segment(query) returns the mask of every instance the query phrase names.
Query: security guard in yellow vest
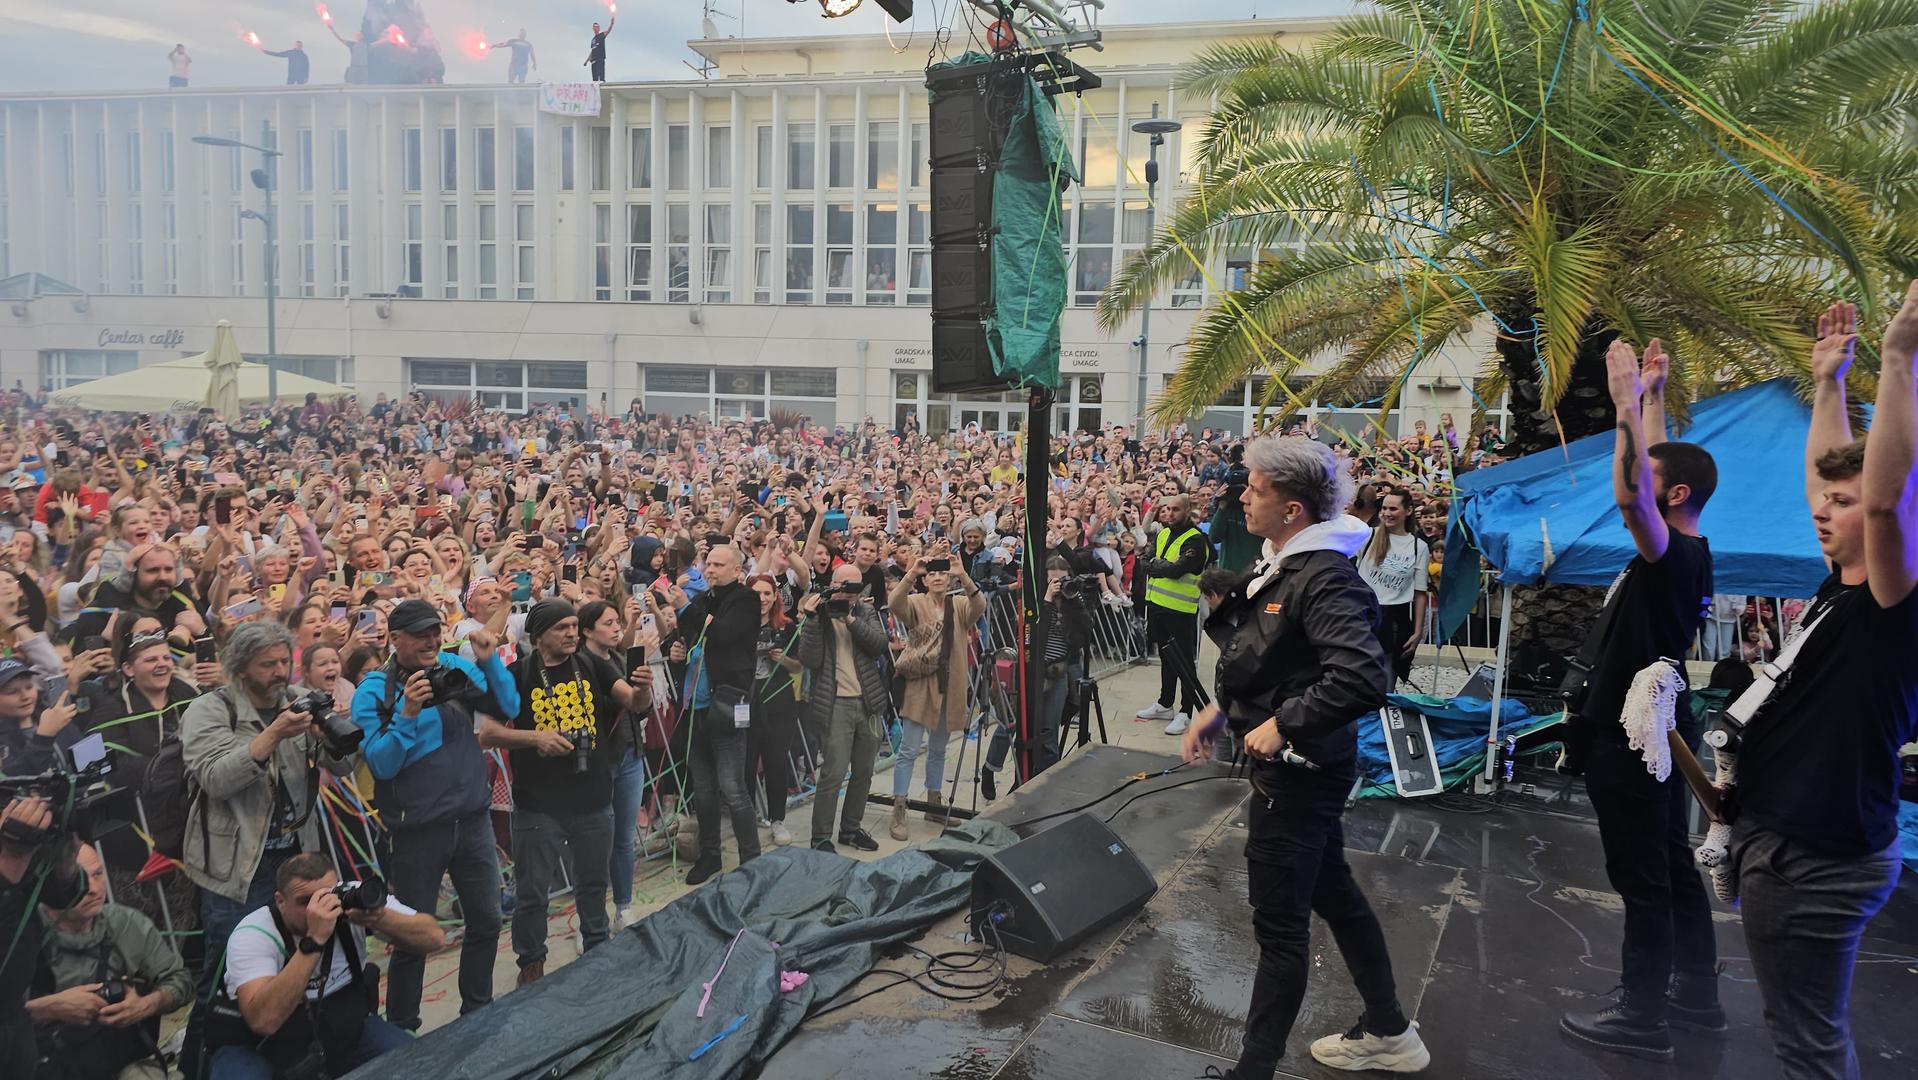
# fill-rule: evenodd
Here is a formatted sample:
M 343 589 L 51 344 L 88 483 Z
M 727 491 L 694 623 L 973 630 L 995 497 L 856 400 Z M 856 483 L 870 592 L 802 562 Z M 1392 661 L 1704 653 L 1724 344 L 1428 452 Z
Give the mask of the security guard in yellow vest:
M 1162 501 L 1157 510 L 1161 527 L 1154 546 L 1155 558 L 1145 561 L 1148 641 L 1159 646 L 1161 662 L 1161 687 L 1157 702 L 1136 714 L 1143 720 L 1170 720 L 1165 733 L 1173 735 L 1184 733 L 1190 717 L 1200 708 L 1201 686 L 1197 672 L 1199 576 L 1213 557 L 1209 540 L 1191 520 L 1188 497 L 1179 494 Z M 1175 690 L 1182 699 L 1179 711 L 1173 709 Z

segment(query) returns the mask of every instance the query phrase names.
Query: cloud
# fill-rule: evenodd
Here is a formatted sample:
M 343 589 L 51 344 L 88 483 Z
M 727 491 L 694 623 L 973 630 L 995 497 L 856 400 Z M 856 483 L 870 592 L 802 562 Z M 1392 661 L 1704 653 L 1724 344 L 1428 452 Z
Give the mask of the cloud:
M 11 0 L 4 13 L 0 13 L 0 25 L 17 24 L 92 38 L 132 42 L 168 43 L 169 37 L 161 28 L 140 20 L 112 14 L 74 10 L 68 7 L 38 0 Z

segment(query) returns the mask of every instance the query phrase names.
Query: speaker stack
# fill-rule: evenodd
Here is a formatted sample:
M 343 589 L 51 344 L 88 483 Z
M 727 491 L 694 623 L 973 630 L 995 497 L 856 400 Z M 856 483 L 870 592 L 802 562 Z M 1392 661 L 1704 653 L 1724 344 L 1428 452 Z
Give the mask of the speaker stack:
M 993 209 L 992 193 L 1008 122 L 1022 94 L 1023 66 L 997 61 L 928 71 L 927 83 L 930 93 L 932 316 L 932 391 L 940 393 L 1004 389 L 1013 384 L 996 373 L 987 340 L 987 322 L 994 310 L 991 254 Z

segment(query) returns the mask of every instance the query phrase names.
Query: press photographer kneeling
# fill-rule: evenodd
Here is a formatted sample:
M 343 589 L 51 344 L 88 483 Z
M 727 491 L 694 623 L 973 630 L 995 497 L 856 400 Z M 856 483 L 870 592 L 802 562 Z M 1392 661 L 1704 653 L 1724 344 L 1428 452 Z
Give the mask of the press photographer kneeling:
M 323 1075 L 338 1077 L 403 1044 L 410 1036 L 376 1015 L 379 970 L 366 962 L 366 931 L 375 931 L 400 950 L 426 955 L 442 947 L 445 935 L 431 915 L 419 913 L 390 898 L 379 879 L 340 883 L 327 857 L 311 852 L 295 855 L 279 865 L 273 902 L 242 917 L 227 944 L 224 975 L 207 1029 L 212 1080 L 302 1080 Z

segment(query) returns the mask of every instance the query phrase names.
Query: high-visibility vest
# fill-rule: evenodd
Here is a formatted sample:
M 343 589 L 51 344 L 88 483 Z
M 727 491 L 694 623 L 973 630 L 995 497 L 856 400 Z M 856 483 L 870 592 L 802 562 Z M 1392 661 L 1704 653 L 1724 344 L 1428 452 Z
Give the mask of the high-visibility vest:
M 1174 611 L 1196 614 L 1201 596 L 1198 574 L 1186 574 L 1178 577 L 1149 577 L 1146 592 L 1148 602 Z M 1196 527 L 1190 527 L 1173 540 L 1170 528 L 1159 531 L 1156 543 L 1156 557 L 1163 561 L 1176 561 L 1184 543 L 1195 537 L 1203 540 L 1203 535 Z

